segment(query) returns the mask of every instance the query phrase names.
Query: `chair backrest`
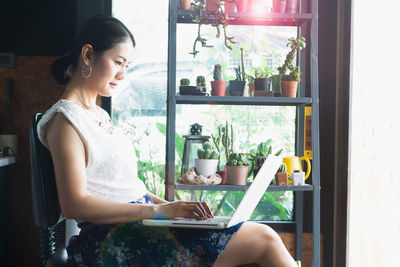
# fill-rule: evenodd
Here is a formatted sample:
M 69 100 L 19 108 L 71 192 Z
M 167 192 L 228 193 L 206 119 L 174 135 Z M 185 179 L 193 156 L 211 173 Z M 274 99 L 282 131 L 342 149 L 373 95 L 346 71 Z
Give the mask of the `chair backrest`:
M 30 128 L 30 150 L 31 172 L 32 198 L 34 223 L 40 229 L 51 229 L 61 221 L 60 219 L 61 211 L 59 204 L 54 171 L 51 155 L 47 148 L 39 141 L 37 131 L 37 125 L 43 114 L 38 113 L 33 116 Z

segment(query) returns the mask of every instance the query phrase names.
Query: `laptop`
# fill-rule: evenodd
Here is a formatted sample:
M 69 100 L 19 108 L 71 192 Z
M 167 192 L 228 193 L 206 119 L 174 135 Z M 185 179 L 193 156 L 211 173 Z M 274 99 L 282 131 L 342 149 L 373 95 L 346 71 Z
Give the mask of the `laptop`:
M 165 219 L 144 219 L 143 224 L 149 226 L 177 227 L 184 228 L 194 228 L 217 229 L 221 229 L 228 228 L 241 222 L 247 221 L 250 217 L 276 173 L 282 162 L 282 157 L 269 155 L 246 192 L 239 205 L 232 217 L 218 216 L 204 220 L 198 220 L 187 218 Z

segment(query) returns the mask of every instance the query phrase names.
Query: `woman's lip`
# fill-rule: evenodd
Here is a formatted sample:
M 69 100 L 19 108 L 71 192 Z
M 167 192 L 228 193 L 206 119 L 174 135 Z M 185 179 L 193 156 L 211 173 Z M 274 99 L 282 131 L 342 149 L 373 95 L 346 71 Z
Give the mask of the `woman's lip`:
M 111 83 L 110 81 L 110 85 L 114 86 L 118 86 L 117 85 L 116 83 Z

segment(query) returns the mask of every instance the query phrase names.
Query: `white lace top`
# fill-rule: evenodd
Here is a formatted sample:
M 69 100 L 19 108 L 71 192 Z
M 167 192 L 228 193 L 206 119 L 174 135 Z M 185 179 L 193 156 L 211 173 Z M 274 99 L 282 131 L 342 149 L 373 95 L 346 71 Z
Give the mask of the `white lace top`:
M 87 189 L 88 194 L 120 202 L 128 202 L 137 200 L 147 193 L 145 186 L 141 180 L 137 177 L 137 165 L 135 151 L 129 139 L 125 136 L 113 125 L 107 112 L 100 108 L 96 111 L 90 111 L 85 109 L 73 101 L 62 99 L 57 102 L 47 111 L 39 122 L 37 129 L 40 141 L 47 147 L 46 132 L 47 123 L 57 111 L 63 113 L 75 129 L 83 141 L 88 153 L 88 164 L 86 169 Z

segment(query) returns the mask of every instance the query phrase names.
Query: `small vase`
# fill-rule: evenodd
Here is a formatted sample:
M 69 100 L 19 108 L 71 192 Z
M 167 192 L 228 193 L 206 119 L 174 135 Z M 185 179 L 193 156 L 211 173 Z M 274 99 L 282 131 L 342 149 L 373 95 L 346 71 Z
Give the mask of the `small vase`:
M 276 181 L 277 185 L 282 186 L 287 186 L 289 181 L 288 178 L 288 173 L 286 172 L 279 172 L 281 173 L 277 173 L 275 176 Z
M 214 96 L 225 96 L 225 94 L 227 83 L 226 81 L 211 81 L 211 88 L 212 86 L 211 95 Z
M 181 10 L 190 10 L 191 8 L 191 0 L 179 0 L 179 6 Z
M 252 0 L 236 0 L 237 13 L 238 12 L 252 12 Z
M 296 81 L 281 81 L 280 84 L 281 91 L 282 97 L 295 97 L 297 96 L 297 92 L 298 82 Z
M 297 13 L 298 11 L 298 0 L 287 0 L 286 7 L 286 12 L 289 13 Z
M 220 184 L 222 185 L 226 184 L 227 178 L 227 171 L 225 170 L 221 171 L 217 171 L 216 173 L 220 175 L 222 179 Z
M 247 179 L 249 171 L 249 166 L 226 166 L 227 176 L 227 183 L 230 185 L 247 185 Z
M 255 87 L 254 83 L 248 83 L 249 91 L 249 96 L 254 96 L 254 93 Z
M 217 0 L 206 0 L 206 11 L 214 11 L 216 10 L 218 6 L 217 4 Z

